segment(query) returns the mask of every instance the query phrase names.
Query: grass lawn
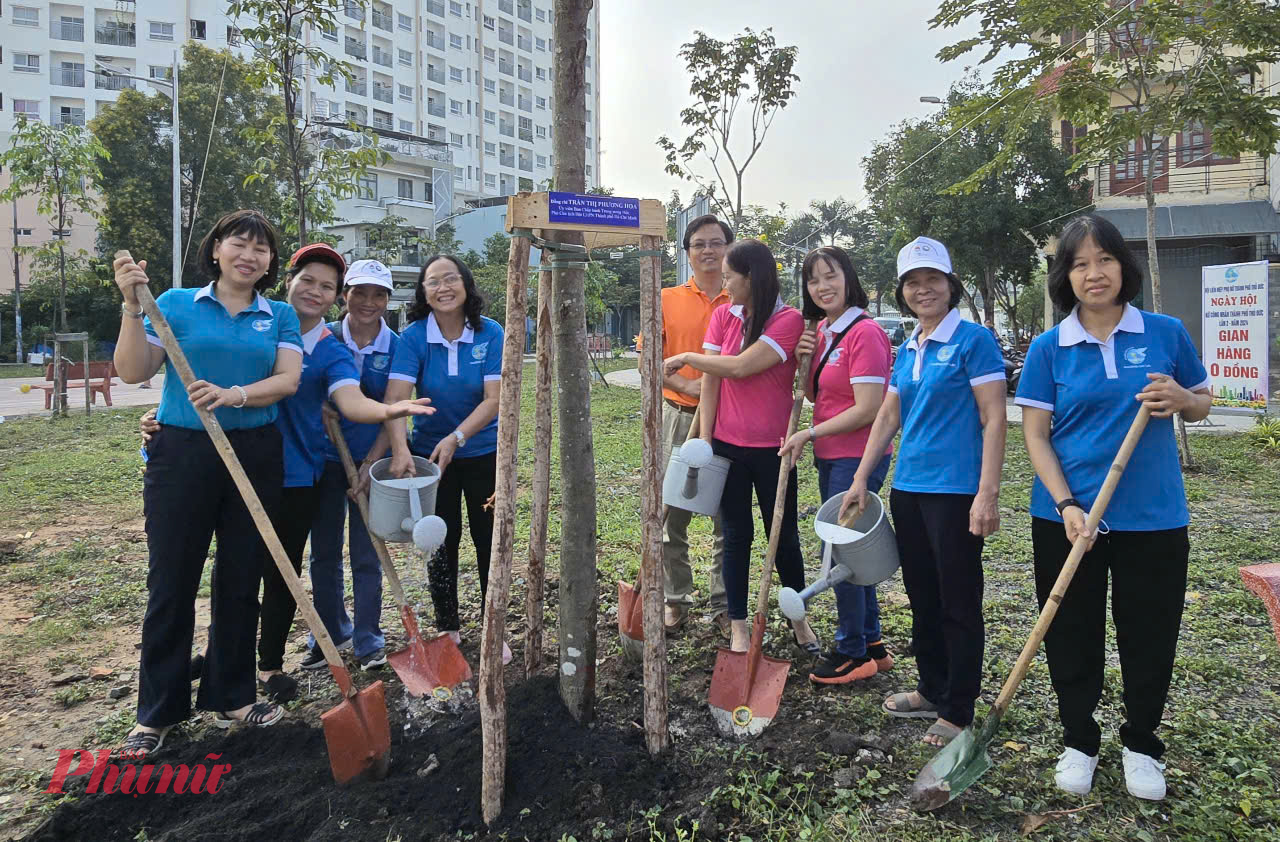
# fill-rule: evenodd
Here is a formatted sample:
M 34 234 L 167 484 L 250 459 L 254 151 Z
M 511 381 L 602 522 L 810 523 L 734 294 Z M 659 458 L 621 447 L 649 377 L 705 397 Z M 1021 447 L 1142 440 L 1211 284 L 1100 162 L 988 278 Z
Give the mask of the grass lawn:
M 1243 588 L 1236 568 L 1280 557 L 1280 459 L 1264 457 L 1241 436 L 1193 435 L 1196 466 L 1186 477 L 1192 513 L 1190 577 L 1173 688 L 1161 735 L 1168 744 L 1169 799 L 1154 805 L 1125 793 L 1117 732 L 1123 716 L 1119 665 L 1110 635 L 1106 688 L 1099 715 L 1105 733 L 1094 793 L 1082 799 L 1057 792 L 1051 777 L 1062 736 L 1043 658 L 1033 665 L 991 750 L 993 768 L 954 804 L 932 815 L 906 810 L 904 792 L 932 752 L 918 742 L 923 725 L 886 720 L 878 710 L 884 693 L 912 688 L 916 669 L 907 653 L 911 618 L 898 576 L 880 588 L 885 639 L 900 665 L 858 689 L 814 690 L 796 663 L 777 719 L 760 740 L 744 745 L 684 735 L 707 727 L 705 701 L 713 637 L 704 621 L 670 643 L 674 764 L 701 770 L 708 784 L 682 805 L 656 804 L 637 815 L 616 804 L 617 821 L 582 827 L 573 839 L 964 840 L 1035 838 L 1069 840 L 1272 840 L 1280 838 L 1280 652 L 1261 603 Z M 133 694 L 116 703 L 106 698 L 106 684 L 85 681 L 51 689 L 48 676 L 110 660 L 118 671 L 136 670 L 134 643 L 146 597 L 135 409 L 58 420 L 22 419 L 0 425 L 0 648 L 8 655 L 0 669 L 0 823 L 32 821 L 55 805 L 43 793 L 57 748 L 111 743 L 131 721 Z M 598 496 L 601 722 L 625 706 L 639 710 L 638 672 L 620 664 L 616 641 L 616 580 L 635 578 L 640 538 L 640 393 L 631 389 L 595 385 L 592 408 Z M 1001 499 L 1003 528 L 986 543 L 986 672 L 979 716 L 993 700 L 1035 619 L 1028 504 L 1032 473 L 1016 427 L 1010 435 Z M 802 530 L 810 579 L 819 564 L 818 543 L 808 526 L 818 501 L 816 472 L 807 458 L 800 471 Z M 520 499 L 510 624 L 522 631 L 528 499 Z M 478 599 L 469 539 L 463 542 L 464 636 L 477 639 Z M 532 367 L 526 367 L 520 488 L 527 490 L 532 470 Z M 834 752 L 827 740 L 835 729 L 882 739 L 881 748 L 856 758 Z M 712 548 L 709 521 L 698 517 L 690 528 L 696 566 L 704 570 Z M 824 594 L 811 606 L 819 636 L 830 642 L 834 628 L 834 599 Z M 556 583 L 557 498 L 553 499 L 548 579 Z M 775 609 L 770 626 L 772 652 L 796 659 L 777 643 L 782 627 Z M 18 721 L 63 729 L 35 741 Z M 554 639 L 557 606 L 548 598 L 547 629 Z M 383 628 L 399 630 L 390 598 Z M 426 599 L 415 568 L 411 597 Z

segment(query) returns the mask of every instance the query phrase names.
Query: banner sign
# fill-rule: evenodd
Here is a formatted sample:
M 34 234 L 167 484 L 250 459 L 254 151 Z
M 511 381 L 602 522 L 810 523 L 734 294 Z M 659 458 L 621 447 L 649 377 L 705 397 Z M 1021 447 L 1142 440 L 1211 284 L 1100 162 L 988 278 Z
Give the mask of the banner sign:
M 551 191 L 548 195 L 548 213 L 550 223 L 565 223 L 592 226 L 614 226 L 635 228 L 640 226 L 639 199 Z
M 1204 364 L 1210 375 L 1210 388 L 1215 405 L 1265 409 L 1268 380 L 1268 261 L 1202 267 L 1202 343 Z

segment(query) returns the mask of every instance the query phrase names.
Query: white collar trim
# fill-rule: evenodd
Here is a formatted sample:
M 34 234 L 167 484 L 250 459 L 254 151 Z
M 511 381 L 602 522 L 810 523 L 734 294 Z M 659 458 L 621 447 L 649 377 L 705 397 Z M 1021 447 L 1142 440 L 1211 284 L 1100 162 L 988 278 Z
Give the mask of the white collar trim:
M 341 325 L 343 341 L 355 354 L 388 353 L 390 349 L 391 330 L 384 319 L 380 319 L 380 329 L 373 342 L 363 348 L 357 347 L 350 333 L 348 321 L 349 315 L 343 318 Z
M 329 331 L 325 322 L 322 319 L 317 325 L 301 337 L 304 353 L 308 355 L 312 354 L 316 345 Z
M 957 308 L 952 308 L 936 328 L 924 341 L 933 341 L 941 343 L 949 342 L 958 326 L 963 321 Z M 918 338 L 923 327 L 918 322 L 907 344 L 907 349 L 919 350 Z
M 255 292 L 255 299 L 252 308 L 273 316 L 273 312 L 268 301 L 259 293 Z M 215 293 L 215 283 L 211 282 L 196 293 L 193 300 L 199 300 L 202 298 L 209 297 L 221 304 Z M 223 303 L 224 309 L 227 309 Z
M 1130 304 L 1126 303 L 1120 320 L 1105 341 L 1100 341 L 1085 329 L 1079 319 L 1078 314 L 1080 305 L 1077 303 L 1070 313 L 1065 317 L 1059 326 L 1058 343 L 1061 348 L 1083 342 L 1102 345 L 1110 345 L 1116 332 L 1145 333 L 1145 327 L 1141 312 Z
M 744 311 L 744 305 L 738 304 L 730 305 L 729 312 L 745 324 Z M 771 316 L 786 306 L 779 294 L 776 300 L 774 307 L 770 315 Z
M 471 343 L 475 340 L 472 328 L 464 323 L 464 328 L 458 340 L 450 341 L 444 337 L 435 318 L 434 313 L 428 315 L 426 327 L 426 342 L 441 344 L 455 351 L 459 343 Z
M 832 324 L 823 326 L 822 331 L 828 342 L 835 333 L 842 331 L 850 325 L 860 315 L 865 311 L 860 307 L 854 306 L 846 309 L 844 313 Z

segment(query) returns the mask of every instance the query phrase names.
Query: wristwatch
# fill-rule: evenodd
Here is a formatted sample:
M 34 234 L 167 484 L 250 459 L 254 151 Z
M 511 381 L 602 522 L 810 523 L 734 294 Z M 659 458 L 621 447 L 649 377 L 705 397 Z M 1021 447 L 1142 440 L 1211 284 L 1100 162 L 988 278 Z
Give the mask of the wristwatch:
M 459 429 L 455 429 L 452 434 L 456 439 L 458 448 L 463 447 L 466 441 L 466 435 Z
M 1072 507 L 1077 507 L 1087 514 L 1087 510 L 1083 504 L 1073 497 L 1068 497 L 1063 500 L 1056 503 L 1055 506 L 1060 515 L 1065 513 L 1065 509 Z

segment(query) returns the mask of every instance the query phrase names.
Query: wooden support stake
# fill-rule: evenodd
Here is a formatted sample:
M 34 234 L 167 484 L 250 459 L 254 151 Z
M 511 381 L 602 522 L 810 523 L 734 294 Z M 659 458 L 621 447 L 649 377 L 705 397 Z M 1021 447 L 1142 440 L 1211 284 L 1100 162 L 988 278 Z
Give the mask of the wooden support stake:
M 646 743 L 651 756 L 665 751 L 669 746 L 666 639 L 663 618 L 664 602 L 661 507 L 664 447 L 661 440 L 662 418 L 662 397 L 663 337 L 660 301 L 661 273 L 657 257 L 647 256 L 640 261 L 641 322 L 640 330 L 644 340 L 639 364 L 642 384 L 642 587 L 644 634 L 643 665 L 643 703 Z M 641 239 L 641 250 L 657 251 L 659 238 L 645 235 Z
M 530 535 L 527 567 L 526 624 L 524 663 L 526 680 L 542 667 L 542 652 L 544 613 L 545 569 L 550 489 L 550 461 L 553 430 L 552 409 L 553 330 L 551 320 L 552 274 L 548 267 L 539 272 L 536 344 L 535 435 L 534 444 Z M 544 255 L 544 266 L 549 267 L 551 254 Z
M 509 597 L 516 512 L 518 442 L 525 329 L 526 289 L 531 241 L 526 237 L 516 236 L 511 239 L 508 266 L 506 311 L 508 315 L 503 350 L 499 412 L 494 520 L 489 583 L 485 611 L 479 671 L 479 701 L 482 731 L 482 815 L 486 824 L 492 824 L 502 812 L 507 748 L 507 727 L 502 652 Z

